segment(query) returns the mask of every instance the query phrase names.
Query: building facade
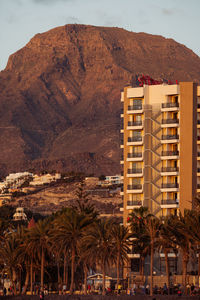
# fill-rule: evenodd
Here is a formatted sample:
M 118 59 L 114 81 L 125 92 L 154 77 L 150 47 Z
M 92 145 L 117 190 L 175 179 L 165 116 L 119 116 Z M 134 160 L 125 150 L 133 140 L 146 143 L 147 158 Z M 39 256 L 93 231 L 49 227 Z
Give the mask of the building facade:
M 157 216 L 165 216 L 171 214 L 176 214 L 185 209 L 192 209 L 194 205 L 194 198 L 197 192 L 200 192 L 200 86 L 192 82 L 180 82 L 182 83 L 171 85 L 166 84 L 150 85 L 145 85 L 141 87 L 125 87 L 121 95 L 121 101 L 123 104 L 123 111 L 121 115 L 123 121 L 121 131 L 123 138 L 121 142 L 122 154 L 121 163 L 123 166 L 123 190 L 121 193 L 123 197 L 123 213 L 124 225 L 126 225 L 129 213 L 135 208 L 142 206 L 147 206 L 152 213 Z

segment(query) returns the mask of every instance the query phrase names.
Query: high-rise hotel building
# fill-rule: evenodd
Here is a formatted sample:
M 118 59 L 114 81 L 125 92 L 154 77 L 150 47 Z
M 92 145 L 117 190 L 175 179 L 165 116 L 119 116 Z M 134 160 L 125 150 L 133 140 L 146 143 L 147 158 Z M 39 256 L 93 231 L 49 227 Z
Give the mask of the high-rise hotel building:
M 150 85 L 145 85 L 141 87 L 125 87 L 121 95 L 121 100 L 123 103 L 123 111 L 121 115 L 123 121 L 123 125 L 121 131 L 123 138 L 121 143 L 122 153 L 121 163 L 123 166 L 123 190 L 121 193 L 123 196 L 123 206 L 124 224 L 126 225 L 128 215 L 135 208 L 142 206 L 147 206 L 152 213 L 158 216 L 164 216 L 183 212 L 185 208 L 192 209 L 194 205 L 194 198 L 200 190 L 200 86 L 192 82 L 180 82 L 182 83 L 171 85 L 166 84 Z

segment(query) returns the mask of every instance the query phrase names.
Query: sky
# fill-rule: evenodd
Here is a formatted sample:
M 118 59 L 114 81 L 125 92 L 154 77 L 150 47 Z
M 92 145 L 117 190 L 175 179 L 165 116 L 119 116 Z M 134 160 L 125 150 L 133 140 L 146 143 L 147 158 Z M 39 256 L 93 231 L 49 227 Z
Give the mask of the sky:
M 171 38 L 193 50 L 200 57 L 200 19 L 199 15 L 200 9 L 200 0 L 0 0 L 0 70 L 3 70 L 6 66 L 9 55 L 24 47 L 35 34 L 47 31 L 55 27 L 67 24 L 86 24 L 99 26 L 120 27 L 133 32 L 144 32 L 152 34 L 161 35 L 167 38 Z

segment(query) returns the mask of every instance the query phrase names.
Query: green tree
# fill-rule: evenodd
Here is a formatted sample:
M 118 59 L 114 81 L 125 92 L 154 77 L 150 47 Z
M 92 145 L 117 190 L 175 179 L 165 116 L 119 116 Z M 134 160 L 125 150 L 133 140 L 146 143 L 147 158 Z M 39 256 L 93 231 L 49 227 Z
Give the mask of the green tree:
M 162 221 L 158 239 L 157 241 L 158 243 L 158 249 L 164 252 L 165 258 L 166 273 L 167 279 L 168 294 L 169 294 L 170 284 L 170 279 L 169 262 L 168 255 L 171 251 L 172 249 L 175 253 L 176 251 L 176 246 L 173 241 L 172 234 L 169 225 L 170 221 L 170 217 L 167 217 L 162 220 Z
M 114 224 L 111 231 L 111 237 L 113 241 L 114 246 L 116 251 L 115 264 L 116 262 L 117 272 L 117 287 L 119 284 L 120 266 L 126 261 L 127 263 L 128 259 L 128 253 L 131 245 L 130 238 L 133 235 L 129 232 L 129 228 L 124 226 L 117 223 L 118 224 Z
M 114 263 L 115 259 L 116 252 L 116 248 L 114 243 L 113 240 L 113 235 L 112 230 L 114 222 L 114 221 L 110 219 L 104 220 L 106 219 L 99 219 L 97 222 L 88 227 L 87 232 L 85 232 L 84 236 L 82 241 L 85 243 L 85 252 L 88 257 L 93 257 L 96 262 L 101 268 L 103 276 L 103 295 L 105 295 L 105 279 L 106 267 L 109 267 L 111 263 Z
M 156 243 L 156 239 L 157 239 L 159 234 L 161 223 L 160 225 L 160 220 L 154 216 L 150 215 L 144 220 L 146 230 L 145 235 L 149 236 L 150 244 L 150 294 L 152 297 L 153 293 L 153 267 L 154 255 L 154 251 Z
M 70 248 L 71 258 L 71 275 L 70 294 L 74 293 L 73 292 L 74 286 L 75 263 L 75 259 L 77 255 L 78 247 L 78 245 L 83 235 L 83 233 L 86 228 L 90 223 L 90 218 L 79 212 L 73 208 L 70 209 L 65 211 L 60 215 L 56 218 L 55 223 L 56 223 L 57 231 L 58 236 L 63 239 L 63 244 L 67 245 L 68 244 Z
M 27 250 L 35 249 L 34 250 L 35 255 L 37 255 L 40 260 L 41 280 L 41 286 L 42 290 L 44 287 L 44 277 L 45 257 L 45 253 L 47 253 L 49 248 L 49 239 L 50 223 L 48 219 L 40 220 L 36 223 L 35 227 L 30 228 L 28 234 L 28 241 Z
M 129 225 L 132 233 L 133 239 L 132 244 L 133 252 L 135 253 L 139 253 L 140 255 L 140 275 L 144 277 L 144 264 L 145 258 L 150 251 L 150 238 L 147 232 L 146 231 L 145 219 L 150 216 L 151 216 L 147 207 L 145 207 L 141 206 L 140 208 L 136 208 L 133 210 L 128 218 Z
M 185 211 L 185 215 L 180 214 L 179 216 L 171 216 L 170 221 L 168 225 L 172 236 L 172 240 L 174 244 L 175 245 L 180 249 L 182 256 L 183 280 L 183 284 L 186 291 L 186 285 L 187 267 L 189 260 L 189 256 L 191 244 L 191 239 L 189 231 L 188 220 L 188 216 L 187 211 Z

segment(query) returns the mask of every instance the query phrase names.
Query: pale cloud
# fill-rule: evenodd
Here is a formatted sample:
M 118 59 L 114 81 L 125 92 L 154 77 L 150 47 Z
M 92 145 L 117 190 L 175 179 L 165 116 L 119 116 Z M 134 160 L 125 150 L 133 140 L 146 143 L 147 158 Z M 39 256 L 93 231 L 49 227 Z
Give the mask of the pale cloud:
M 65 23 L 68 24 L 77 24 L 81 23 L 80 19 L 76 17 L 72 16 L 70 16 L 66 18 L 65 16 Z
M 55 5 L 59 2 L 67 3 L 68 2 L 73 2 L 77 0 L 31 0 L 35 3 L 38 4 L 42 4 L 46 5 L 51 4 Z
M 174 14 L 174 11 L 171 9 L 164 8 L 163 7 L 162 12 L 164 15 L 168 15 L 169 16 Z

